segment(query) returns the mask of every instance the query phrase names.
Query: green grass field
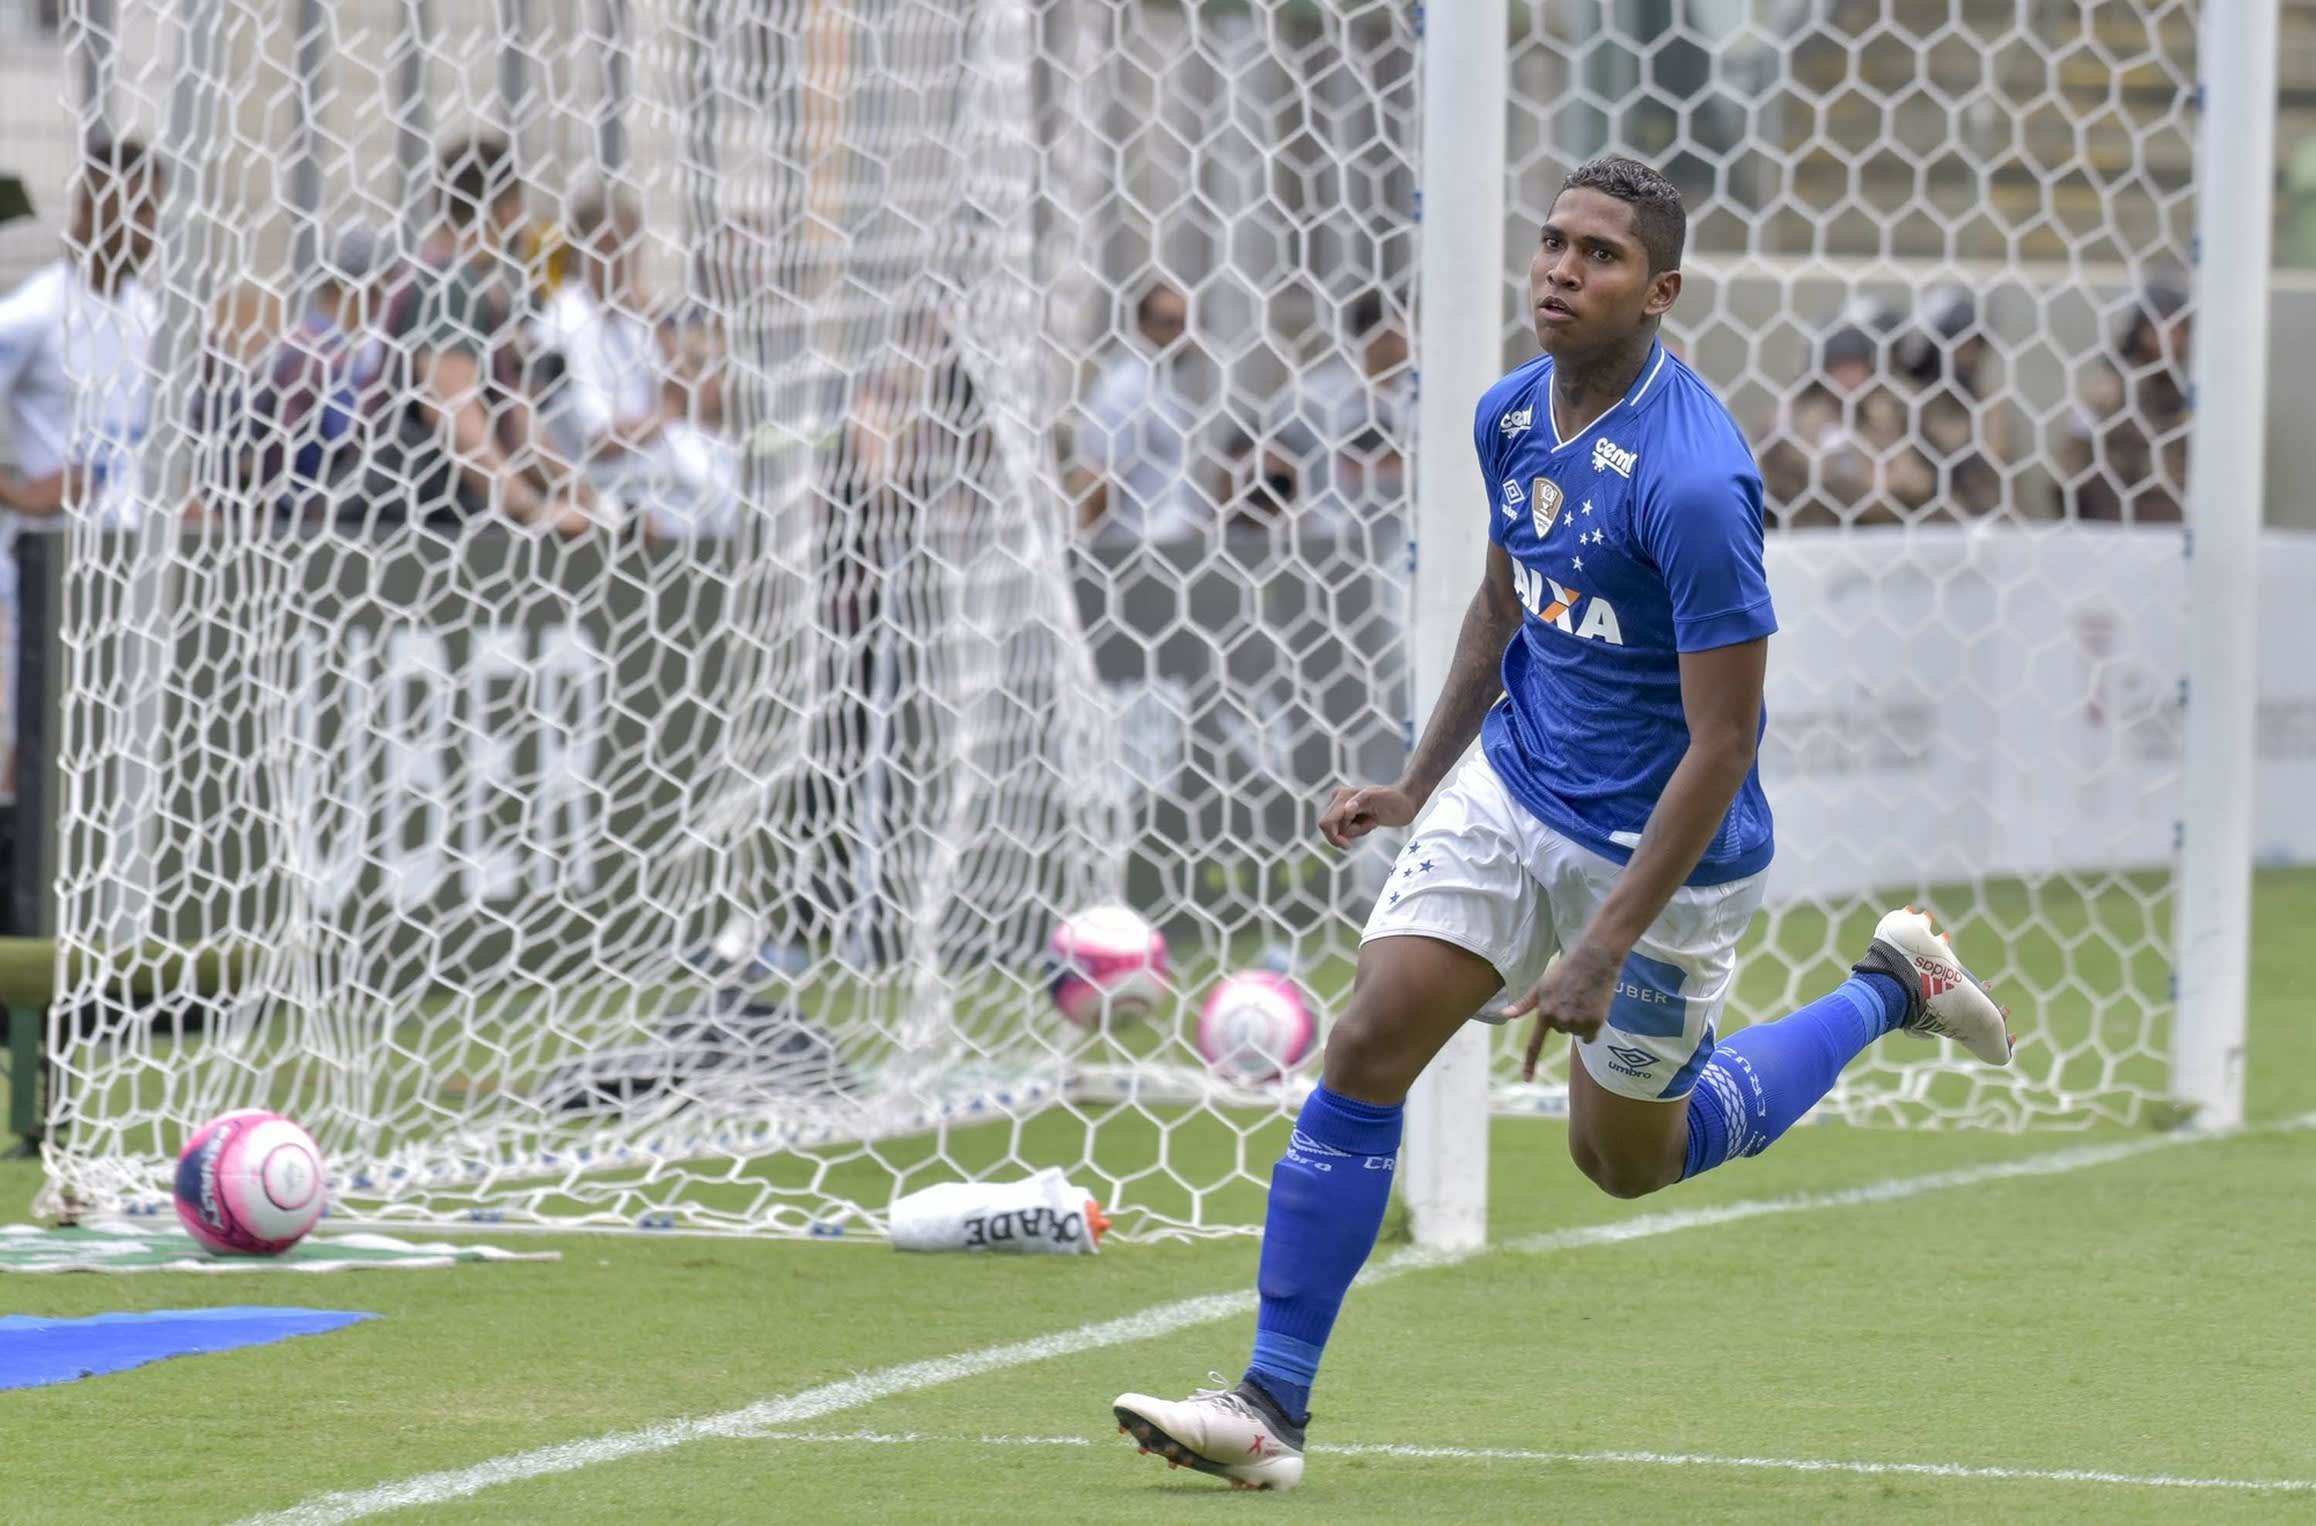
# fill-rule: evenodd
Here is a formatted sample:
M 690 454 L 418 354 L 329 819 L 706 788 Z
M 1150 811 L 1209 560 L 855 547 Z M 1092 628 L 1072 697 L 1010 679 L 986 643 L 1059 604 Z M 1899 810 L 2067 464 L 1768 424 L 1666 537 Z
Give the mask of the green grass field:
M 905 1258 L 874 1244 L 630 1236 L 518 1237 L 561 1250 L 561 1262 L 325 1277 L 22 1277 L 0 1282 L 0 1312 L 57 1315 L 251 1302 L 368 1309 L 386 1317 L 328 1336 L 162 1364 L 58 1387 L 0 1392 L 0 1522 L 230 1522 L 352 1492 L 291 1518 L 335 1521 L 387 1510 L 408 1521 L 1530 1519 L 2230 1521 L 2316 1519 L 2315 1131 L 2291 1126 L 2316 1107 L 2316 873 L 2263 874 L 2256 909 L 2250 1130 L 2219 1139 L 2101 1127 L 2070 1133 L 1801 1128 L 1770 1153 L 1638 1204 L 1600 1197 L 1568 1165 L 1557 1123 L 1506 1119 L 1494 1128 L 1490 1252 L 1447 1266 L 1388 1261 L 1391 1275 L 1353 1293 L 1323 1374 L 1306 1486 L 1291 1497 L 1244 1496 L 1138 1456 L 1112 1429 L 1106 1405 L 1121 1387 L 1176 1392 L 1242 1363 L 1252 1319 L 1240 1305 L 1185 1311 L 1180 1301 L 1247 1288 L 1252 1241 L 1116 1246 L 1096 1259 Z M 24 1218 L 37 1170 L 0 1165 L 0 1221 Z M 491 1464 L 468 1491 L 422 1477 Z

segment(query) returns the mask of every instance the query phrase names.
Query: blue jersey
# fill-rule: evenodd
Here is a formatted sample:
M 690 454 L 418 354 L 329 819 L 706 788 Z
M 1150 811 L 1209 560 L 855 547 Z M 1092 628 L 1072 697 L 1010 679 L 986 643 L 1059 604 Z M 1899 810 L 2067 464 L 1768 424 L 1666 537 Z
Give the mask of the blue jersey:
M 1763 486 L 1749 448 L 1719 399 L 1689 368 L 1657 345 L 1626 396 L 1572 440 L 1559 440 L 1551 409 L 1552 358 L 1543 356 L 1503 378 L 1480 400 L 1474 438 L 1490 501 L 1490 537 L 1507 551 L 1526 616 L 1502 659 L 1503 698 L 1482 728 L 1486 755 L 1512 795 L 1549 826 L 1606 857 L 1625 862 L 1689 743 L 1679 684 L 1678 654 L 1749 642 L 1777 629 L 1763 566 Z M 1772 819 L 1756 770 L 1751 771 L 1687 883 L 1717 885 L 1762 870 L 1774 853 Z

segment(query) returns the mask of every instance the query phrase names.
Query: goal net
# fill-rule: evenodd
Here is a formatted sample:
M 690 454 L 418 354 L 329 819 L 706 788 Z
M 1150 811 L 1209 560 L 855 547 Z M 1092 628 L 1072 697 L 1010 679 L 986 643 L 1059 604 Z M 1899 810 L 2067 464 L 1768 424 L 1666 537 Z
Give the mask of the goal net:
M 146 395 L 132 482 L 79 488 L 55 562 L 54 769 L 57 863 L 46 1207 L 154 1209 L 189 1129 L 230 1107 L 276 1106 L 316 1133 L 342 1218 L 874 1234 L 898 1191 L 1061 1165 L 1133 1234 L 1245 1229 L 1312 1062 L 1274 1083 L 1222 1080 L 1197 1048 L 1196 1010 L 1218 975 L 1267 962 L 1332 1011 L 1395 843 L 1332 855 L 1312 830 L 1330 784 L 1393 775 L 1416 722 L 1409 663 L 1419 39 L 1407 4 L 1118 0 L 299 0 L 65 0 L 67 109 L 84 135 L 144 135 L 167 171 L 142 361 L 80 379 L 91 396 Z M 1882 905 L 1927 899 L 2017 1010 L 2019 1064 L 1999 1074 L 1893 1042 L 1850 1075 L 1827 1111 L 1880 1124 L 2066 1125 L 2141 1117 L 2164 1092 L 2177 779 L 2192 17 L 2184 5 L 1612 3 L 1514 8 L 1503 358 L 1532 354 L 1517 288 L 1535 225 L 1574 163 L 1616 149 L 1662 164 L 1691 206 L 1687 287 L 1665 335 L 1721 391 L 1762 455 L 1780 618 L 1762 766 L 1783 842 L 1729 1024 L 1779 1015 L 1837 980 Z M 1056 1016 L 1043 949 L 1059 917 L 1122 901 L 1168 934 L 1171 996 L 1148 1021 L 1083 1031 Z M 1513 1086 L 1511 1034 L 1499 1049 L 1500 1111 L 1552 1111 L 1559 1085 Z

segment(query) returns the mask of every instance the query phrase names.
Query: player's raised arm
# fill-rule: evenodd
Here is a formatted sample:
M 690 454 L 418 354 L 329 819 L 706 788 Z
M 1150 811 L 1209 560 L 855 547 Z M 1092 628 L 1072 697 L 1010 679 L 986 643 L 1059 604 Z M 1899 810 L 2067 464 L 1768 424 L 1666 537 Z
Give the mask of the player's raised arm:
M 1339 788 L 1320 820 L 1321 832 L 1331 844 L 1341 849 L 1374 829 L 1411 823 L 1448 771 L 1478 736 L 1483 720 L 1502 693 L 1501 669 L 1506 646 L 1520 625 L 1521 611 L 1513 581 L 1510 559 L 1501 544 L 1490 544 L 1484 576 L 1465 613 L 1448 676 L 1423 732 L 1399 780 L 1390 785 Z

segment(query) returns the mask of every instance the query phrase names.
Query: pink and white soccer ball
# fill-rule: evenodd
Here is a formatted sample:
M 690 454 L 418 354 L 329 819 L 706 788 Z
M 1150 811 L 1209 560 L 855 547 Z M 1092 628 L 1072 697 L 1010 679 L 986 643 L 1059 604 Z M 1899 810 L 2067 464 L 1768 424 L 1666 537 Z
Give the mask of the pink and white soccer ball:
M 1301 991 L 1290 978 L 1272 971 L 1251 971 L 1228 976 L 1216 986 L 1201 1011 L 1197 1032 L 1199 1051 L 1222 1078 L 1242 1084 L 1258 1084 L 1277 1079 L 1309 1055 L 1315 1040 L 1315 1022 Z
M 194 1239 L 210 1250 L 226 1254 L 278 1255 L 307 1235 L 321 1217 L 326 1201 L 326 1179 L 321 1153 L 312 1138 L 294 1122 L 266 1110 L 246 1109 L 224 1114 L 196 1132 L 185 1146 L 177 1166 L 174 1195 L 177 1217 Z
M 1064 919 L 1054 933 L 1048 947 L 1049 990 L 1057 1008 L 1069 1023 L 1086 1028 L 1148 1019 L 1166 1000 L 1167 948 L 1163 935 L 1132 909 L 1114 905 L 1091 908 Z

